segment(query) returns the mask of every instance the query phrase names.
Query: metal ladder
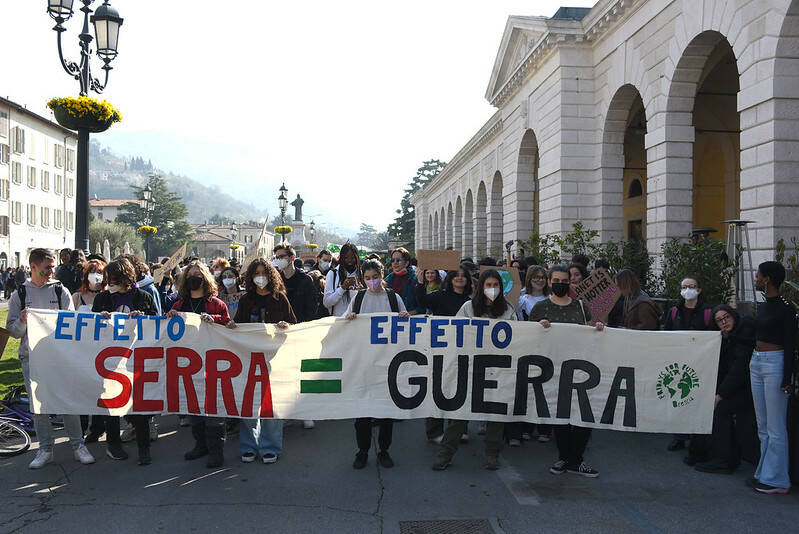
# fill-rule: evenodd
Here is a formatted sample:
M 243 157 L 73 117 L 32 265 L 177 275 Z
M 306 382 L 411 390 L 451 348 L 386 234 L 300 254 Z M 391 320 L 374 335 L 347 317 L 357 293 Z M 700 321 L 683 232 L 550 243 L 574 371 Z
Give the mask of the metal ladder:
M 728 225 L 726 242 L 727 250 L 727 255 L 730 260 L 734 260 L 738 255 L 738 247 L 742 248 L 741 262 L 736 273 L 734 281 L 735 289 L 735 298 L 737 303 L 747 300 L 747 291 L 751 288 L 751 301 L 756 307 L 757 299 L 755 287 L 754 268 L 752 261 L 751 249 L 748 228 L 748 224 L 756 221 L 733 219 L 721 221 Z M 747 281 L 750 288 L 747 288 Z

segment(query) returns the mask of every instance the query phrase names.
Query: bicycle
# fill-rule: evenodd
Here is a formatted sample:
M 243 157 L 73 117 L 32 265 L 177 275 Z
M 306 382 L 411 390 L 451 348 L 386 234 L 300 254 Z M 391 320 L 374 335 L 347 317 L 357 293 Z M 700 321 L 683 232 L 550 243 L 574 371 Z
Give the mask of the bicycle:
M 29 401 L 23 386 L 18 386 L 11 389 L 4 399 L 0 400 L 0 457 L 8 457 L 21 454 L 28 450 L 31 444 L 31 434 L 34 433 L 33 418 L 29 410 Z

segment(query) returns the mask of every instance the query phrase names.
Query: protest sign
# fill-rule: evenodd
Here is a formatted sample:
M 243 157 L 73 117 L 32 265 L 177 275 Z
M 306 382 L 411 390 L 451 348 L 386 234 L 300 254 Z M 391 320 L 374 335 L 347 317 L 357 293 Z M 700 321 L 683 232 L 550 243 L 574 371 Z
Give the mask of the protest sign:
M 556 324 L 546 330 L 539 323 L 451 317 L 364 314 L 351 321 L 333 317 L 291 326 L 286 332 L 265 324 L 239 324 L 236 330 L 201 322 L 198 314 L 132 318 L 115 313 L 110 320 L 92 313 L 31 309 L 28 320 L 32 409 L 37 413 L 84 414 L 177 413 L 249 418 L 258 415 L 280 419 L 336 419 L 367 417 L 404 419 L 425 417 L 560 424 L 641 432 L 706 433 L 711 432 L 720 339 L 718 331 L 652 332 L 610 329 L 603 331 L 580 325 Z
M 156 284 L 160 284 L 165 273 L 172 271 L 182 260 L 186 254 L 186 245 L 185 243 L 163 264 L 155 267 L 152 274 Z
M 607 273 L 595 270 L 591 275 L 582 282 L 575 288 L 575 292 L 578 298 L 584 301 L 591 310 L 591 315 L 594 321 L 605 321 L 608 315 L 613 308 L 617 301 L 621 296 L 621 292 Z
M 231 319 L 234 318 L 238 308 L 239 301 L 243 295 L 247 293 L 244 291 L 240 291 L 238 292 L 229 294 L 225 293 L 220 293 L 216 296 L 225 303 L 228 308 L 229 315 Z
M 460 266 L 460 252 L 456 250 L 431 250 L 417 249 L 416 254 L 419 269 L 425 270 L 429 269 L 450 271 L 448 270 L 457 270 Z
M 497 270 L 502 278 L 503 286 L 503 293 L 507 301 L 515 308 L 517 308 L 523 285 L 517 268 L 513 267 L 507 267 L 480 266 L 480 272 L 491 269 Z

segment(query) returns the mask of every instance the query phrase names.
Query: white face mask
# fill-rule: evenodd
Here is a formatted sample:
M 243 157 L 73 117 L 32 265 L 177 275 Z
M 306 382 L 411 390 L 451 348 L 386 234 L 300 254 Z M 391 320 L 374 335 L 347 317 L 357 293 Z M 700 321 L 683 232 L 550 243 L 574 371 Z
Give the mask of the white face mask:
M 287 259 L 278 259 L 280 260 L 275 260 L 273 263 L 274 267 L 280 270 L 284 270 L 288 267 L 289 263 Z
M 681 289 L 681 296 L 687 301 L 691 301 L 697 299 L 697 298 L 699 294 L 697 290 L 692 288 Z
M 101 284 L 103 280 L 103 275 L 99 273 L 90 273 L 87 278 L 90 284 L 96 286 Z
M 223 271 L 216 269 L 218 270 L 214 270 L 213 273 L 214 277 L 218 277 L 221 273 Z
M 121 291 L 121 286 L 114 284 L 112 284 L 107 286 L 107 288 L 110 293 L 117 293 Z
M 222 281 L 225 287 L 229 289 L 230 288 L 234 286 L 236 281 L 235 278 L 226 278 L 222 280 Z
M 257 286 L 262 289 L 267 286 L 268 282 L 268 280 L 266 276 L 256 276 L 258 277 L 254 277 L 253 281 L 256 285 Z
M 327 270 L 330 268 L 330 262 L 322 261 L 320 264 L 321 269 L 326 271 Z
M 485 296 L 493 302 L 498 297 L 500 293 L 500 289 L 498 288 L 484 288 L 483 292 Z

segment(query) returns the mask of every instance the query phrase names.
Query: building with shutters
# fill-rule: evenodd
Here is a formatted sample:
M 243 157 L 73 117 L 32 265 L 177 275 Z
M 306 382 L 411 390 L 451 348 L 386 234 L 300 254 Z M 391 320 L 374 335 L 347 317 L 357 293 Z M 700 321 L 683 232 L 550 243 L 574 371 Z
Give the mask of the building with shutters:
M 748 219 L 754 264 L 772 258 L 777 240 L 799 234 L 799 0 L 601 0 L 590 9 L 562 8 L 553 17 L 511 16 L 506 23 L 485 96 L 497 110 L 431 183 L 411 198 L 416 212 L 416 248 L 459 249 L 465 257 L 497 252 L 506 241 L 528 238 L 533 232 L 567 234 L 577 220 L 598 231 L 604 241 L 645 237 L 650 253 L 658 253 L 662 244 L 672 237 L 686 237 L 698 226 L 716 229 L 713 237 L 726 238 L 726 219 Z
M 52 121 L 4 98 L 0 98 L 0 267 L 27 265 L 30 250 L 40 247 L 56 251 L 66 247 L 73 248 L 75 243 L 75 196 L 77 135 Z

